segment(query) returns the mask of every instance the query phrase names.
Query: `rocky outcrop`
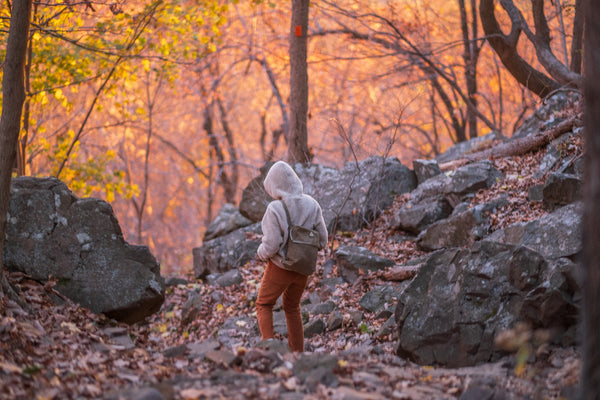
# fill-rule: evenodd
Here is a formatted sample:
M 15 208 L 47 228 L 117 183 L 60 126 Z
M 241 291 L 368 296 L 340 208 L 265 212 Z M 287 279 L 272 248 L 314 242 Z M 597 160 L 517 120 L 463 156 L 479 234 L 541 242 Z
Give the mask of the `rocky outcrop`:
M 136 246 L 126 243 L 117 220 L 110 205 L 104 201 L 92 198 L 80 199 L 73 195 L 64 183 L 54 178 L 40 178 L 22 177 L 13 179 L 8 217 L 6 241 L 4 252 L 4 264 L 9 270 L 21 271 L 40 281 L 56 280 L 56 289 L 67 297 L 97 313 L 103 313 L 112 318 L 129 323 L 137 322 L 157 311 L 164 301 L 165 283 L 161 276 L 158 262 L 145 246 Z
M 395 313 L 399 334 L 397 354 L 425 365 L 439 364 L 456 367 L 497 360 L 502 355 L 494 347 L 494 337 L 501 331 L 509 328 L 517 321 L 527 321 L 534 327 L 552 328 L 558 337 L 574 324 L 577 311 L 573 301 L 574 289 L 561 269 L 561 264 L 547 260 L 540 254 L 525 247 L 498 243 L 485 240 L 477 243 L 472 249 L 450 249 L 437 252 L 424 263 L 417 275 L 400 297 Z
M 416 179 L 413 171 L 403 165 L 395 158 L 372 157 L 357 163 L 348 163 L 340 170 L 313 164 L 296 164 L 292 166 L 302 181 L 304 188 L 304 192 L 312 196 L 322 205 L 324 218 L 330 232 L 334 227 L 340 230 L 350 231 L 359 229 L 375 218 L 385 209 L 391 205 L 393 200 L 396 195 L 409 192 L 416 187 Z M 261 169 L 261 175 L 253 180 L 244 191 L 242 197 L 239 208 L 242 215 L 249 219 L 257 222 L 261 220 L 268 204 L 271 200 L 262 187 L 262 183 L 268 171 L 268 165 Z
M 473 196 L 478 190 L 489 188 L 497 182 L 502 176 L 488 160 L 466 165 L 444 174 L 437 174 L 421 183 L 417 188 L 410 193 L 410 198 L 393 217 L 391 227 L 413 233 L 418 234 L 436 222 L 448 218 L 457 205 Z M 465 216 L 455 218 L 466 218 L 474 224 L 479 222 Z
M 403 206 L 393 215 L 386 215 L 390 230 L 402 231 L 385 239 L 400 242 L 413 240 L 424 254 L 406 264 L 415 267 L 410 275 L 397 273 L 401 266 L 362 247 L 349 245 L 344 238 L 322 267 L 321 291 L 338 294 L 342 285 L 358 286 L 373 278 L 403 276 L 390 284 L 370 286 L 351 310 L 341 310 L 340 298 L 312 299 L 302 307 L 306 338 L 350 326 L 360 330 L 360 346 L 371 346 L 373 339 L 392 336 L 397 338 L 397 355 L 425 365 L 469 366 L 496 360 L 505 355 L 493 345 L 497 334 L 524 321 L 534 329 L 547 329 L 555 343 L 574 344 L 579 288 L 577 259 L 581 249 L 581 161 L 577 155 L 567 158 L 563 154 L 577 132 L 569 132 L 549 145 L 535 178 L 540 184 L 528 188 L 530 201 L 542 203 L 548 214 L 538 219 L 497 228 L 501 220 L 492 216 L 505 207 L 524 200 L 521 196 L 504 194 L 494 199 L 472 204 L 479 191 L 490 189 L 504 178 L 489 160 L 474 162 L 441 173 L 438 163 L 455 160 L 498 142 L 512 140 L 493 134 L 457 145 L 434 160 L 415 160 L 412 172 L 392 158 L 374 157 L 359 163 L 348 163 L 340 170 L 311 164 L 294 166 L 304 185 L 305 191 L 321 202 L 329 231 L 356 231 L 381 214 L 398 194 L 406 194 Z M 196 275 L 222 273 L 251 259 L 258 244 L 259 223 L 234 230 L 222 229 L 223 235 L 205 242 L 202 248 L 194 250 Z M 262 188 L 262 180 L 269 168 L 268 164 L 244 191 L 239 213 L 249 220 L 259 222 L 270 200 Z M 242 341 L 247 329 L 257 329 L 251 320 L 228 321 L 229 331 L 222 329 L 220 341 L 230 346 Z M 560 99 L 538 113 L 548 119 L 544 123 L 535 115 L 523 125 L 519 135 L 535 134 L 541 126 L 549 127 L 561 121 L 552 119 Z M 286 330 L 284 314 L 279 310 L 274 316 L 276 332 L 285 336 Z M 365 321 L 386 320 L 375 333 Z M 363 320 L 362 311 L 371 315 Z M 358 279 L 362 275 L 369 275 L 367 280 Z M 229 215 L 237 214 L 232 207 Z

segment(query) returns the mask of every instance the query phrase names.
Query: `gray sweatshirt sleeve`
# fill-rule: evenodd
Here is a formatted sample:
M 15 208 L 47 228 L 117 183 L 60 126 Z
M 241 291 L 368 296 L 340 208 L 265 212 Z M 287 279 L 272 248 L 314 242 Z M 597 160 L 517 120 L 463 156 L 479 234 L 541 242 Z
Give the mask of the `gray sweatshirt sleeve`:
M 318 219 L 319 221 L 317 225 L 317 231 L 319 232 L 320 240 L 320 249 L 322 249 L 326 247 L 328 242 L 328 234 L 324 219 L 322 215 L 322 211 L 319 206 Z

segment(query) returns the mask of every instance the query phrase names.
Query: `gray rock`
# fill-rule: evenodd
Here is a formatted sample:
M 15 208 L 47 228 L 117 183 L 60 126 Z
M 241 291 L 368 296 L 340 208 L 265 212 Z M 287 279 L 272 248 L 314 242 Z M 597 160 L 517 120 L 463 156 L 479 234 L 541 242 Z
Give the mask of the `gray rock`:
M 116 346 L 121 349 L 126 350 L 130 350 L 136 347 L 131 338 L 126 328 L 122 327 L 110 327 L 103 329 L 103 333 L 107 335 L 109 339 L 108 343 Z
M 344 320 L 342 315 L 339 311 L 335 311 L 330 314 L 329 315 L 326 322 L 326 327 L 328 331 L 333 331 L 341 328 Z
M 304 336 L 308 338 L 317 335 L 321 334 L 326 331 L 325 330 L 326 326 L 324 321 L 320 319 L 311 320 L 308 324 L 304 325 Z
M 163 355 L 167 358 L 174 358 L 184 356 L 188 349 L 186 345 L 177 345 L 179 346 L 174 346 L 167 349 L 163 351 Z
M 249 374 L 239 372 L 229 369 L 224 370 L 220 368 L 216 368 L 211 374 L 209 378 L 209 386 L 217 386 L 221 385 L 232 388 L 235 395 L 231 398 L 241 397 L 242 398 L 253 397 L 251 395 L 262 383 L 258 376 L 255 373 Z M 244 396 L 246 393 L 248 396 Z
M 517 223 L 496 231 L 490 235 L 487 239 L 504 243 L 526 246 L 538 252 L 547 258 L 554 259 L 572 256 L 577 254 L 582 250 L 581 219 L 583 211 L 583 203 L 577 202 L 558 209 L 550 214 L 536 220 L 528 222 Z
M 287 354 L 291 352 L 287 343 L 287 342 L 281 340 L 273 339 L 267 339 L 269 340 L 264 340 L 257 343 L 255 347 L 271 351 L 281 355 Z
M 535 185 L 531 186 L 528 190 L 528 200 L 531 202 L 542 202 L 544 197 L 543 198 L 544 185 L 540 184 L 541 185 Z
M 228 287 L 240 284 L 244 281 L 243 280 L 241 273 L 238 269 L 233 269 L 226 272 L 215 280 L 217 284 L 222 287 Z
M 527 248 L 484 240 L 476 244 L 473 249 L 451 249 L 434 253 L 422 266 L 419 272 L 400 297 L 395 314 L 399 334 L 397 354 L 419 363 L 428 365 L 439 364 L 455 367 L 471 365 L 496 360 L 502 356 L 494 347 L 494 338 L 497 333 L 512 326 L 518 321 L 528 321 L 534 328 L 541 327 L 563 331 L 576 322 L 577 310 L 572 301 L 573 292 L 560 268 L 556 268 L 540 254 Z
M 255 257 L 256 251 L 261 243 L 259 239 L 249 240 L 246 234 L 257 234 L 262 233 L 260 223 L 257 223 L 252 225 L 239 229 L 224 236 L 204 242 L 202 246 L 193 249 L 194 274 L 198 278 L 203 278 L 212 273 L 221 273 L 242 266 Z
M 332 300 L 329 300 L 323 303 L 311 304 L 304 307 L 303 308 L 304 310 L 310 314 L 314 315 L 329 314 L 335 309 L 336 305 Z
M 181 317 L 182 317 L 181 322 L 182 326 L 188 325 L 198 319 L 198 318 L 202 311 L 202 307 L 206 304 L 205 298 L 199 294 L 194 292 L 191 292 L 188 297 L 182 308 Z
M 403 205 L 393 218 L 390 226 L 391 228 L 401 230 L 412 233 L 417 234 L 435 222 L 446 218 L 452 214 L 452 207 L 445 197 L 438 198 L 429 198 L 417 203 L 409 202 Z
M 543 189 L 543 207 L 548 210 L 553 210 L 560 207 L 582 199 L 582 193 L 583 183 L 581 179 L 575 175 L 560 173 L 551 173 L 545 183 Z
M 351 283 L 356 280 L 360 272 L 373 271 L 382 270 L 395 265 L 395 261 L 378 256 L 363 247 L 347 246 L 343 245 L 338 247 L 335 252 L 334 258 L 338 267 L 338 272 L 344 280 Z
M 432 177 L 441 174 L 441 171 L 436 160 L 428 160 L 418 159 L 413 161 L 413 169 L 415 173 L 417 180 L 417 185 Z
M 188 343 L 185 345 L 189 354 L 189 357 L 193 359 L 198 358 L 203 359 L 208 351 L 218 350 L 221 345 L 218 341 L 213 338 L 210 338 L 198 343 Z
M 540 163 L 538 170 L 535 175 L 536 178 L 540 178 L 552 171 L 559 172 L 563 172 L 561 166 L 564 161 L 563 152 L 564 154 L 564 146 L 570 141 L 574 134 L 569 132 L 552 141 L 546 148 L 545 154 Z
M 147 387 L 133 390 L 125 397 L 133 400 L 165 400 L 161 392 L 154 388 Z
M 131 350 L 135 348 L 136 347 L 130 336 L 127 334 L 128 335 L 123 335 L 112 337 L 109 342 L 124 350 Z
M 424 201 L 424 199 L 445 197 L 453 207 L 479 190 L 489 188 L 499 180 L 502 176 L 500 172 L 494 168 L 490 161 L 485 160 L 462 166 L 452 171 L 442 174 L 437 175 L 423 182 L 414 190 L 410 194 L 410 201 L 414 204 Z
M 227 367 L 231 367 L 235 365 L 239 365 L 242 363 L 242 359 L 230 351 L 226 350 L 211 350 L 205 353 L 205 358 L 213 363 Z
M 359 301 L 359 305 L 366 310 L 372 313 L 377 313 L 386 309 L 396 302 L 400 294 L 399 290 L 395 286 L 389 285 L 377 286 L 362 296 Z
M 492 162 L 485 160 L 463 166 L 455 170 L 449 174 L 449 179 L 444 186 L 444 194 L 451 194 L 462 195 L 474 193 L 481 189 L 487 189 L 494 185 L 498 180 L 502 178 L 502 174 L 494 168 Z
M 338 379 L 333 370 L 338 366 L 338 358 L 332 355 L 317 353 L 309 354 L 303 353 L 295 363 L 292 370 L 293 375 L 301 382 L 313 390 L 315 389 L 317 385 L 321 384 L 327 387 L 334 387 L 338 385 Z
M 217 216 L 207 228 L 204 236 L 203 241 L 208 241 L 228 234 L 236 230 L 252 224 L 252 221 L 244 217 L 234 205 L 226 202 L 222 207 Z
M 54 178 L 21 177 L 12 180 L 11 197 L 8 213 L 6 239 L 4 251 L 4 265 L 10 270 L 23 272 L 35 279 L 44 282 L 51 278 L 58 280 L 55 289 L 75 302 L 87 307 L 94 313 L 103 313 L 111 318 L 128 323 L 137 322 L 158 311 L 164 300 L 165 286 L 158 262 L 145 246 L 132 246 L 125 241 L 110 204 L 101 200 L 90 198 L 80 199 L 73 195 L 64 183 Z
M 396 323 L 395 318 L 392 314 L 375 334 L 374 338 L 379 339 L 384 338 L 393 333 L 395 328 L 396 328 Z
M 252 345 L 258 341 L 258 328 L 256 318 L 245 316 L 240 317 L 232 317 L 226 320 L 219 328 L 216 335 L 216 340 L 226 348 L 234 348 L 246 345 L 249 341 Z
M 277 352 L 264 348 L 256 347 L 251 349 L 245 354 L 243 355 L 242 362 L 242 368 L 250 369 L 265 373 L 272 372 L 274 369 L 283 364 L 283 360 Z
M 435 160 L 440 164 L 462 158 L 465 154 L 475 152 L 481 149 L 486 148 L 495 140 L 506 140 L 506 138 L 500 134 L 495 132 L 491 132 L 487 134 L 464 142 L 458 143 L 450 147 L 443 153 L 435 157 Z
M 488 235 L 490 230 L 489 221 L 489 215 L 496 212 L 497 209 L 508 203 L 506 196 L 502 196 L 484 204 L 477 205 L 460 213 L 453 213 L 449 218 L 435 222 L 418 236 L 417 243 L 420 248 L 425 250 L 430 251 L 453 247 L 472 246 L 476 241 L 481 239 Z
M 116 327 L 109 327 L 102 330 L 104 334 L 106 334 L 109 338 L 113 338 L 119 336 L 127 335 L 128 333 L 127 329 L 123 327 L 118 326 Z
M 466 389 L 459 398 L 459 400 L 509 400 L 506 396 L 503 388 L 497 386 L 496 382 L 490 379 L 475 379 L 469 383 Z

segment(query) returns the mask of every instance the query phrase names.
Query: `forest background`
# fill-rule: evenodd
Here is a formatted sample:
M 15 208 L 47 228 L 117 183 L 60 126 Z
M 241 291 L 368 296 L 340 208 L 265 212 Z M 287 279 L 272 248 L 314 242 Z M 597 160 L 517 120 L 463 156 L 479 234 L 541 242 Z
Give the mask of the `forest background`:
M 26 97 L 15 175 L 57 176 L 78 195 L 104 198 L 112 204 L 128 242 L 147 245 L 160 261 L 164 275 L 191 272 L 192 248 L 201 245 L 204 230 L 224 203 L 238 203 L 243 189 L 266 161 L 286 158 L 289 135 L 289 48 L 291 2 L 186 0 L 138 1 L 62 1 L 34 2 L 26 68 Z M 545 34 L 539 25 L 540 8 L 547 24 L 549 53 L 577 75 L 581 70 L 579 1 L 403 0 L 311 1 L 308 30 L 308 74 L 309 78 L 308 145 L 312 162 L 338 168 L 346 162 L 377 155 L 397 157 L 410 168 L 413 159 L 435 157 L 453 144 L 494 131 L 508 137 L 549 93 L 565 85 L 550 78 L 543 91 L 526 87 L 536 74 L 553 77 L 560 75 L 544 57 Z M 526 83 L 510 72 L 510 61 L 493 50 L 489 38 L 501 38 L 530 70 Z M 11 3 L 0 4 L 0 58 L 5 58 Z M 483 33 L 479 7 L 490 8 L 503 30 L 496 34 Z

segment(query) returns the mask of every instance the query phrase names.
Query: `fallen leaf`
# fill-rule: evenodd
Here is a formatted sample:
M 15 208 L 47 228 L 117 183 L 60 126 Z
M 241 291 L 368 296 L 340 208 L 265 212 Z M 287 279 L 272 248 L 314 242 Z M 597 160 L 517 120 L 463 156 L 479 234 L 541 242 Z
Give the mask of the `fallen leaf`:
M 0 370 L 1 368 L 4 372 L 15 373 L 21 373 L 22 370 L 23 369 L 18 366 L 9 362 L 4 362 L 0 361 Z

